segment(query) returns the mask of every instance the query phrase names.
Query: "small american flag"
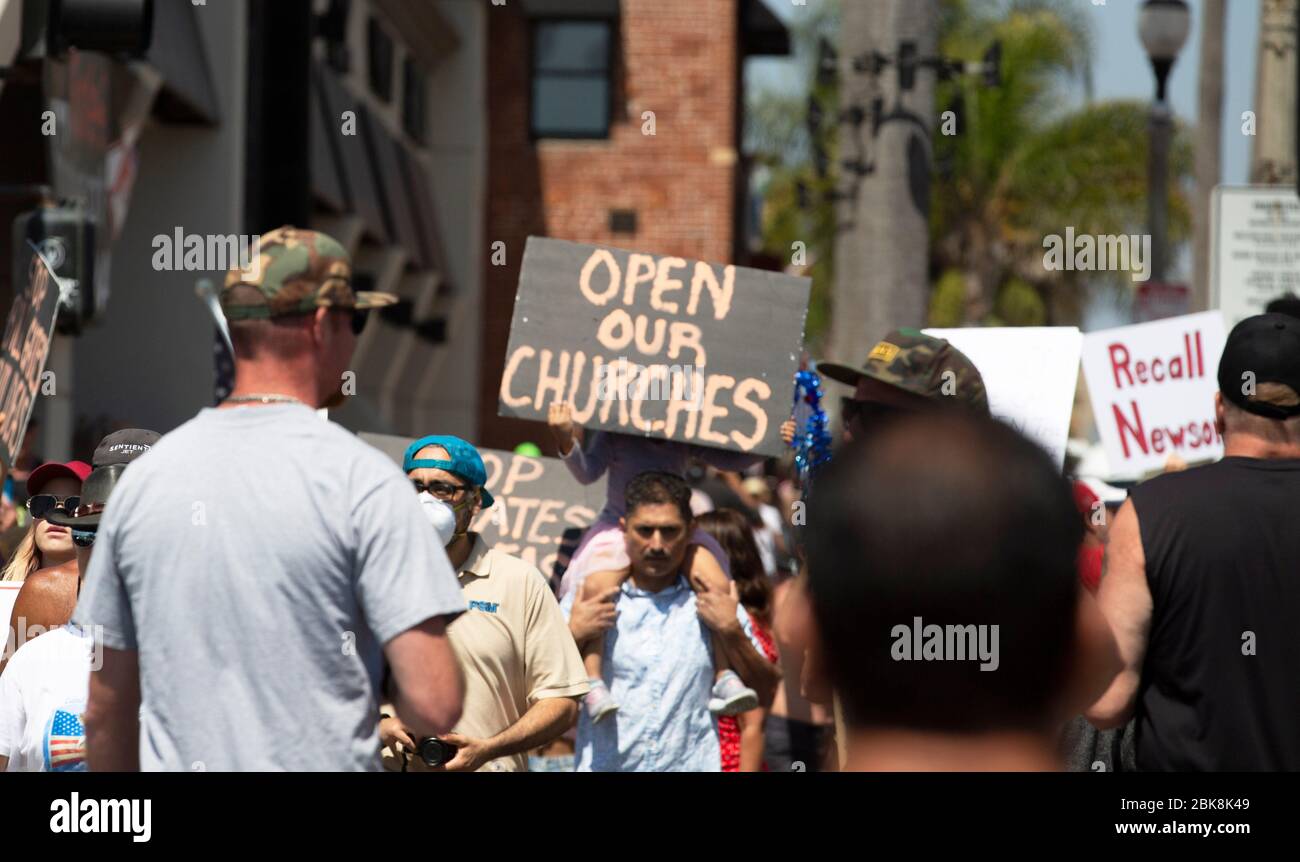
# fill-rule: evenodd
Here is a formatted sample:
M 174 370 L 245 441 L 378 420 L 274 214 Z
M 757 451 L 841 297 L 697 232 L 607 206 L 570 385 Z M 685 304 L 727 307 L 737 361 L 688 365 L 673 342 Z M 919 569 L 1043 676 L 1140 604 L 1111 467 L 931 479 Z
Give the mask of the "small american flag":
M 68 771 L 86 771 L 84 742 L 85 732 L 79 715 L 61 709 L 55 711 L 47 738 L 47 767 L 49 771 L 59 772 Z

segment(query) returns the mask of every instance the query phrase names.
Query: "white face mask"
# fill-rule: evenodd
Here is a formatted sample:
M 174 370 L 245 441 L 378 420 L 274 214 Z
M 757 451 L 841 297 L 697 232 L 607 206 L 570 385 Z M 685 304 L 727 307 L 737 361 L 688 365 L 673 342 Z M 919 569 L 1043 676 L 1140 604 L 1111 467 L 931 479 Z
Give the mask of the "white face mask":
M 425 491 L 418 494 L 418 498 L 429 521 L 434 529 L 439 541 L 444 547 L 450 543 L 455 535 L 457 523 L 457 516 L 451 505 L 434 497 L 430 492 Z

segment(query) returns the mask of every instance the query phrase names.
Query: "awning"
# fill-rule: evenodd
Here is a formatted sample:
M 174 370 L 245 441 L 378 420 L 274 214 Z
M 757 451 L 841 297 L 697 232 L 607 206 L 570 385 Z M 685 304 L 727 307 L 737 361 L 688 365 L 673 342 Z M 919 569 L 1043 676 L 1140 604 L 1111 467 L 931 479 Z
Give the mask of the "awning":
M 215 125 L 220 121 L 220 109 L 196 16 L 196 7 L 188 2 L 161 1 L 153 3 L 154 15 L 152 41 L 145 58 L 162 75 L 162 85 L 154 107 L 154 115 L 166 121 Z

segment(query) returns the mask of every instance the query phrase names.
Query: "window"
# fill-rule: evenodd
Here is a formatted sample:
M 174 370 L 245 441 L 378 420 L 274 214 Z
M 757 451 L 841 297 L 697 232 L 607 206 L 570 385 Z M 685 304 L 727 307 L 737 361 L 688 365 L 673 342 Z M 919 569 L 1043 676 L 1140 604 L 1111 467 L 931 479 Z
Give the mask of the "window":
M 372 17 L 368 23 L 368 68 L 370 89 L 382 102 L 390 102 L 392 98 L 394 52 L 394 43 L 376 19 Z
M 609 135 L 611 95 L 611 50 L 614 22 L 607 20 L 564 20 L 546 19 L 535 21 L 533 25 L 531 127 L 533 137 L 586 138 L 606 139 Z
M 403 128 L 412 139 L 421 144 L 426 144 L 426 107 L 427 103 L 425 79 L 425 74 L 418 63 L 409 57 L 404 61 L 404 71 L 402 117 Z

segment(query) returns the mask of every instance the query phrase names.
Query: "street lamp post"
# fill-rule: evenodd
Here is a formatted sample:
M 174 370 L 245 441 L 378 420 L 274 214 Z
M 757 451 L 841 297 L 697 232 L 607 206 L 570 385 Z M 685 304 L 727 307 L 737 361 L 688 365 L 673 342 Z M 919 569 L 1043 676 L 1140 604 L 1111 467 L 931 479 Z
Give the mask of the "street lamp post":
M 1169 73 L 1188 36 L 1190 28 L 1190 13 L 1186 0 L 1144 0 L 1139 19 L 1139 35 L 1152 64 L 1157 83 L 1156 98 L 1152 105 L 1149 130 L 1148 199 L 1148 223 L 1151 236 L 1151 279 L 1157 282 L 1164 281 L 1167 261 L 1167 217 L 1169 154 L 1173 123 L 1166 97 L 1166 87 Z

